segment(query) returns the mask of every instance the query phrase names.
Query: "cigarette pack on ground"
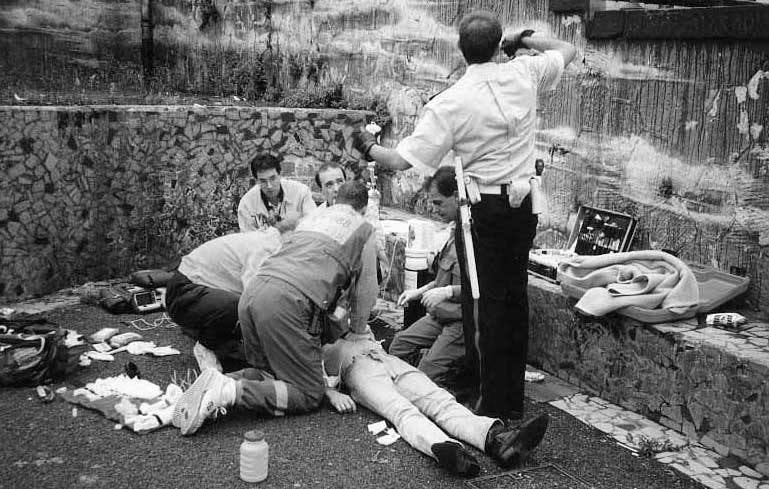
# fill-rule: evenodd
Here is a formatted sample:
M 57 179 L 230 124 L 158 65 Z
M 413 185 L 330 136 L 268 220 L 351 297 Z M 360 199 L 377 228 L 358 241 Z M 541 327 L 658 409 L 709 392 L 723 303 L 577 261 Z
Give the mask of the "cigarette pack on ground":
M 743 316 L 737 313 L 718 313 L 714 314 L 708 314 L 706 317 L 706 324 L 710 326 L 721 326 L 729 328 L 734 328 L 746 323 L 747 319 Z

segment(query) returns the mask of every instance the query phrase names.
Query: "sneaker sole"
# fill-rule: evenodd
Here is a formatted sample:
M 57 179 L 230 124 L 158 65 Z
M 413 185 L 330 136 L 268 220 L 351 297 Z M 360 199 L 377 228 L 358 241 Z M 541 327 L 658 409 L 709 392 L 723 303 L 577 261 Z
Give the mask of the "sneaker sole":
M 207 416 L 201 416 L 200 409 L 203 397 L 205 393 L 216 378 L 219 373 L 214 370 L 208 369 L 203 371 L 190 388 L 182 394 L 175 407 L 172 419 L 173 425 L 180 428 L 182 435 L 187 435 L 194 434 L 202 425 Z

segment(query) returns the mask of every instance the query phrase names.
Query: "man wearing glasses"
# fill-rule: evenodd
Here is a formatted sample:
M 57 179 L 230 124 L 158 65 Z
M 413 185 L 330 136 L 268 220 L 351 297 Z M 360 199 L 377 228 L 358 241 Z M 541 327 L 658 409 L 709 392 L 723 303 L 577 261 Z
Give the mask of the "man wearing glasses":
M 241 198 L 238 208 L 238 219 L 240 231 L 244 232 L 257 230 L 272 226 L 276 227 L 279 231 L 283 231 L 287 228 L 293 228 L 298 220 L 313 211 L 316 207 L 309 187 L 297 181 L 281 178 L 281 159 L 270 154 L 256 156 L 250 163 L 251 172 L 257 181 L 257 185 L 252 188 Z

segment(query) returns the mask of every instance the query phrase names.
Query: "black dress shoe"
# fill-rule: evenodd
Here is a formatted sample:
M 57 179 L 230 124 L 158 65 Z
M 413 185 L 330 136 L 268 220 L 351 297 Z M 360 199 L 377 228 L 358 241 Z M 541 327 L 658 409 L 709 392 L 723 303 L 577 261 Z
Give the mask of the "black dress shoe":
M 465 477 L 476 477 L 481 469 L 476 458 L 461 445 L 455 442 L 448 441 L 446 442 L 436 443 L 431 446 L 431 450 L 436 457 L 440 466 L 453 474 Z
M 542 441 L 548 426 L 549 418 L 548 414 L 542 414 L 523 423 L 517 428 L 501 428 L 499 424 L 494 424 L 487 435 L 486 446 L 486 452 L 496 460 L 501 467 L 508 468 L 522 464 L 526 459 L 531 451 Z

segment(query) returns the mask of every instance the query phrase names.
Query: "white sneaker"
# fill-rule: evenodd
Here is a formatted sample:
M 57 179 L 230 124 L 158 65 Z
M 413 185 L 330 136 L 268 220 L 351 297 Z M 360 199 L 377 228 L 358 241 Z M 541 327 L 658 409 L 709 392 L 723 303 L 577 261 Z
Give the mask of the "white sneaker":
M 196 342 L 193 348 L 193 354 L 199 366 L 201 372 L 207 369 L 214 369 L 220 372 L 224 371 L 223 370 L 222 366 L 214 352 L 203 345 L 199 342 Z
M 235 402 L 236 390 L 235 380 L 213 369 L 208 369 L 203 371 L 193 384 L 184 392 L 177 402 L 173 414 L 172 421 L 173 425 L 181 429 L 181 435 L 190 435 L 195 433 L 202 425 L 205 420 L 220 411 L 226 413 L 226 407 L 232 406 Z

